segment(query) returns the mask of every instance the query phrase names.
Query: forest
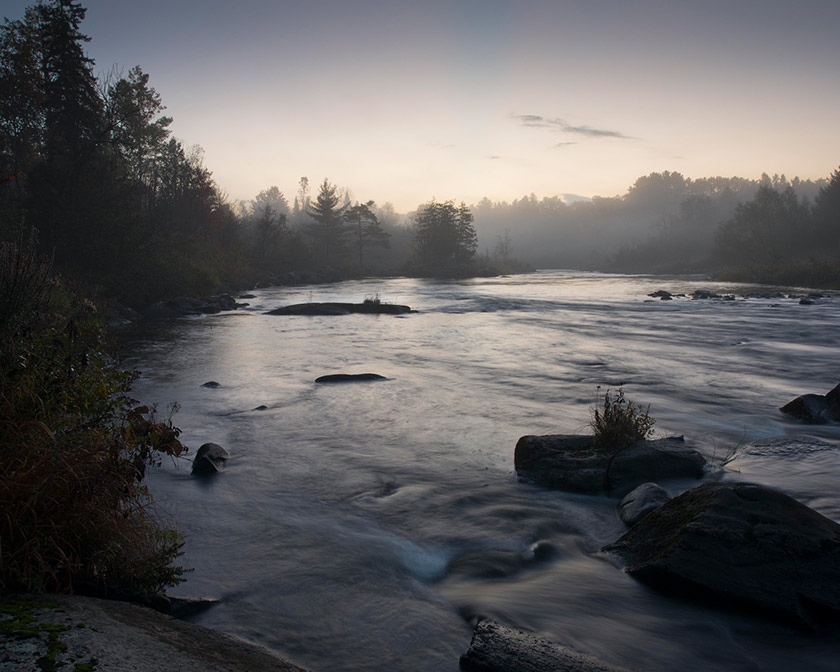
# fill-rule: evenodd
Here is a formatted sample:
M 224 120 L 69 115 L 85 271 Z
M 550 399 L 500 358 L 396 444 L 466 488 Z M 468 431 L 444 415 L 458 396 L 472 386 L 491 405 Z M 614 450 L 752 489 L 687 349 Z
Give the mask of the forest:
M 57 0 L 31 5 L 21 19 L 6 20 L 0 33 L 0 240 L 10 242 L 37 237 L 38 248 L 62 275 L 98 293 L 139 309 L 172 294 L 200 295 L 280 280 L 290 272 L 320 271 L 330 279 L 371 275 L 464 275 L 559 267 L 641 273 L 712 273 L 724 278 L 825 286 L 838 284 L 838 173 L 817 181 L 763 175 L 759 180 L 731 177 L 692 179 L 667 171 L 639 177 L 623 196 L 584 199 L 527 196 L 509 203 L 485 198 L 473 205 L 432 199 L 410 213 L 398 214 L 390 203 L 352 200 L 350 190 L 324 180 L 313 190 L 308 177 L 301 177 L 291 204 L 281 188 L 269 185 L 250 200 L 230 201 L 214 180 L 199 146 L 186 147 L 172 135 L 164 103 L 141 66 L 96 77 L 84 47 L 90 39 L 81 31 L 86 9 L 76 0 Z

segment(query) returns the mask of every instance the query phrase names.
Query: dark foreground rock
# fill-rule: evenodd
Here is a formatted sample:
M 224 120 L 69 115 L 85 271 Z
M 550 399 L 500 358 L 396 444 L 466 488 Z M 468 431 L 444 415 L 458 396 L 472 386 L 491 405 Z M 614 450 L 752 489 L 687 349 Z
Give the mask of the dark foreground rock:
M 372 373 L 361 373 L 357 374 L 331 374 L 318 377 L 315 381 L 317 383 L 337 383 L 360 382 L 370 381 L 387 380 L 387 378 L 378 374 Z
M 44 628 L 28 628 L 19 634 L 0 628 L 0 668 L 9 672 L 33 672 L 37 670 L 98 670 L 112 672 L 301 672 L 303 669 L 258 646 L 214 630 L 181 621 L 148 608 L 129 603 L 66 595 L 44 595 L 21 600 L 3 597 L 0 606 L 30 617 Z
M 405 305 L 381 303 L 370 301 L 361 303 L 343 303 L 335 302 L 295 304 L 278 308 L 264 313 L 270 315 L 343 315 L 355 313 L 370 314 L 404 314 L 412 312 L 410 307 Z
M 687 491 L 646 516 L 617 541 L 602 550 L 619 556 L 626 564 L 625 571 L 642 581 L 667 590 L 718 602 L 728 606 L 754 607 L 762 614 L 780 616 L 811 625 L 824 616 L 840 617 L 840 526 L 784 493 L 762 486 L 743 483 L 713 483 L 709 482 Z
M 630 492 L 618 503 L 617 510 L 620 518 L 628 527 L 632 527 L 649 513 L 655 510 L 671 499 L 666 490 L 656 483 L 649 482 L 641 485 Z
M 817 424 L 836 423 L 840 422 L 840 384 L 824 395 L 810 394 L 802 395 L 780 408 L 780 411 L 802 422 L 809 424 Z
M 229 453 L 220 445 L 213 443 L 204 443 L 198 450 L 193 461 L 191 473 L 195 475 L 204 476 L 215 474 L 223 469 L 226 461 L 229 457 Z
M 502 626 L 492 621 L 484 620 L 476 626 L 469 649 L 460 657 L 460 667 L 467 672 L 622 672 L 621 668 L 609 666 L 594 658 L 525 633 Z
M 595 447 L 593 437 L 584 435 L 522 436 L 516 445 L 514 459 L 516 472 L 520 479 L 555 489 L 586 494 L 609 494 L 620 498 L 643 483 L 674 478 L 701 478 L 704 473 L 705 459 L 696 451 L 686 448 L 681 438 L 638 441 L 617 451 L 607 451 Z

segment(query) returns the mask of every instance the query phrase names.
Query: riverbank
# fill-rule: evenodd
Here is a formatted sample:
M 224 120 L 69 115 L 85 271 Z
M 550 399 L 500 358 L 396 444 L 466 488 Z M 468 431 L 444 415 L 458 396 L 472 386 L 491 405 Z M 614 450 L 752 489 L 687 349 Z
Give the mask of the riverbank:
M 300 672 L 304 669 L 256 645 L 220 632 L 188 623 L 135 604 L 87 597 L 51 594 L 0 599 L 0 668 L 5 672 L 95 672 Z

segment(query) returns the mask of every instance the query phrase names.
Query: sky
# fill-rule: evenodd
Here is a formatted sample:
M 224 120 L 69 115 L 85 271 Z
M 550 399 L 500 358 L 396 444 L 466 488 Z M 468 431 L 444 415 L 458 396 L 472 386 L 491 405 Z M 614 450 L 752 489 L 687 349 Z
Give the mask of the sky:
M 275 0 L 88 0 L 83 32 L 92 38 L 86 48 L 98 74 L 140 65 L 173 117 L 172 132 L 187 146 L 199 144 L 218 185 L 230 199 L 249 199 L 274 184 L 292 201 L 302 175 L 315 187 L 325 179 L 351 191 L 352 200 L 390 202 L 403 213 L 432 198 L 476 203 L 483 197 L 506 202 L 534 192 L 538 198 L 570 194 L 588 197 L 622 195 L 638 176 L 669 170 L 691 177 L 736 176 L 756 179 L 764 172 L 810 179 L 827 178 L 840 164 L 840 3 L 835 0 L 656 0 L 616 1 L 482 0 L 314 0 L 310 2 Z M 3 17 L 20 18 L 29 1 L 0 0 Z

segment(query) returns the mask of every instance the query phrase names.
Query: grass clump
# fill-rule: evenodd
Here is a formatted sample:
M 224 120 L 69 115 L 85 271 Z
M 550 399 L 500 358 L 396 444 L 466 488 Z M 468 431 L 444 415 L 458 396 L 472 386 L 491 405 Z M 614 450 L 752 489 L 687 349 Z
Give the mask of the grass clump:
M 636 441 L 647 439 L 653 432 L 655 421 L 649 414 L 650 406 L 646 408 L 627 399 L 621 386 L 615 392 L 608 387 L 601 398 L 599 385 L 599 402 L 592 410 L 589 424 L 593 432 L 595 446 L 600 449 L 613 450 L 618 450 Z
M 32 242 L 3 243 L 0 263 L 0 379 L 0 569 L 0 592 L 75 592 L 83 585 L 86 590 L 139 598 L 179 582 L 183 569 L 173 565 L 182 545 L 180 537 L 155 517 L 149 492 L 143 483 L 146 467 L 167 455 L 177 456 L 185 450 L 170 419 L 160 422 L 150 408 L 139 406 L 129 393 L 137 372 L 123 371 L 104 349 L 104 332 L 96 307 L 63 284 L 37 257 Z

